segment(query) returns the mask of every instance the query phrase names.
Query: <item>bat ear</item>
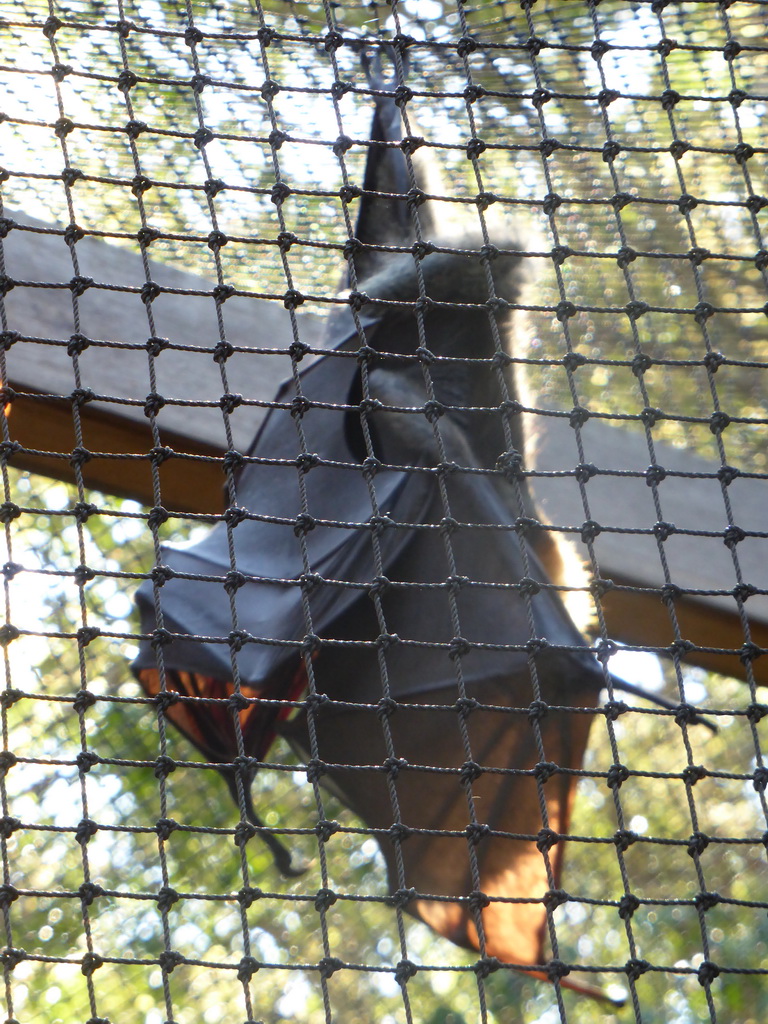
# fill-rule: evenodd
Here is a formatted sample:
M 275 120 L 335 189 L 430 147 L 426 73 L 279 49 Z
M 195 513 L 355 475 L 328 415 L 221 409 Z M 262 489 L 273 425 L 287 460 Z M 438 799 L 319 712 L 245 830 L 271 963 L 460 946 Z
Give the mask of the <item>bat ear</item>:
M 376 104 L 370 136 L 356 236 L 365 246 L 410 247 L 417 239 L 414 212 L 416 208 L 421 236 L 427 240 L 437 233 L 433 201 L 418 202 L 418 191 L 428 194 L 445 194 L 437 165 L 423 139 L 406 100 L 407 92 L 399 76 L 405 77 L 408 61 L 401 60 L 399 69 L 392 53 L 393 76 L 388 79 L 384 76 L 380 49 L 373 52 L 362 49 L 360 59 Z M 365 249 L 355 257 L 355 270 L 359 281 L 364 280 L 388 264 L 387 254 L 379 249 Z

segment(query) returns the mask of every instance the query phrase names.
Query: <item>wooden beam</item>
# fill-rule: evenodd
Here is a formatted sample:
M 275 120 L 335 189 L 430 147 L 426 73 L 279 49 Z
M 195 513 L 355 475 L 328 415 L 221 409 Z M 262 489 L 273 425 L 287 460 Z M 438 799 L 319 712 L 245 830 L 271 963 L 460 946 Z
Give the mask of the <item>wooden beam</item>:
M 80 466 L 86 486 L 153 505 L 154 501 L 148 452 L 156 446 L 144 406 L 153 390 L 166 400 L 155 416 L 161 444 L 177 453 L 161 465 L 162 500 L 170 510 L 211 512 L 220 510 L 225 477 L 220 458 L 227 445 L 225 419 L 218 402 L 225 392 L 221 366 L 213 358 L 221 333 L 213 293 L 215 282 L 161 263 L 148 261 L 149 279 L 162 289 L 151 305 L 152 325 L 140 292 L 148 277 L 140 253 L 86 237 L 76 244 L 79 276 L 94 282 L 77 297 L 77 323 L 71 287 L 76 270 L 62 230 L 16 213 L 12 219 L 23 226 L 12 229 L 2 243 L 7 275 L 16 283 L 3 300 L 9 330 L 22 336 L 5 353 L 7 383 L 16 394 L 9 408 L 10 437 L 23 448 L 13 456 L 13 466 L 71 481 L 76 479 L 70 455 L 76 446 L 72 397 L 87 389 L 94 397 L 79 406 L 84 444 L 95 456 Z M 228 416 L 235 449 L 246 451 L 264 415 L 263 402 L 268 401 L 292 368 L 287 348 L 294 339 L 291 315 L 281 302 L 234 295 L 221 306 L 225 340 L 237 350 L 224 363 L 229 393 L 243 394 L 245 401 Z M 301 341 L 316 346 L 323 321 L 310 313 L 297 317 Z M 167 339 L 170 345 L 152 357 L 147 345 L 151 336 Z M 70 341 L 77 334 L 93 342 L 73 356 Z
M 681 638 L 695 646 L 694 650 L 681 653 L 682 666 L 691 665 L 746 681 L 748 669 L 738 653 L 745 642 L 745 634 L 739 616 L 701 600 L 685 597 L 675 601 L 675 611 Z M 630 646 L 671 649 L 676 639 L 671 617 L 659 594 L 648 591 L 614 589 L 603 598 L 602 603 L 608 635 Z M 768 649 L 768 624 L 756 615 L 750 614 L 749 623 L 750 641 L 758 646 Z M 754 682 L 768 687 L 768 657 L 761 657 L 751 663 Z M 612 577 L 617 587 L 638 587 L 638 581 L 623 579 L 617 574 Z M 725 649 L 731 653 L 717 653 L 713 648 Z
M 216 282 L 155 261 L 148 262 L 149 278 L 161 291 L 147 306 L 140 293 L 148 278 L 140 253 L 86 236 L 76 244 L 78 278 L 92 282 L 77 296 L 77 322 L 71 285 L 76 271 L 62 231 L 28 217 L 13 216 L 20 225 L 9 232 L 2 242 L 7 275 L 16 283 L 3 300 L 9 329 L 20 333 L 23 340 L 10 345 L 6 353 L 7 381 L 18 390 L 68 397 L 77 388 L 92 390 L 96 397 L 82 408 L 87 418 L 95 413 L 146 425 L 145 400 L 153 390 L 166 400 L 156 417 L 160 431 L 202 439 L 219 447 L 226 444 L 223 415 L 218 403 L 225 390 L 221 366 L 213 359 L 221 336 L 214 290 Z M 290 313 L 279 299 L 272 301 L 236 294 L 220 305 L 225 340 L 237 350 L 223 364 L 230 392 L 269 399 L 292 367 L 286 349 L 294 339 Z M 230 416 L 235 447 L 247 448 L 265 411 L 248 400 Z M 322 321 L 311 313 L 297 316 L 301 341 L 317 344 Z M 148 350 L 152 336 L 164 339 L 169 345 L 152 358 Z M 93 342 L 74 356 L 70 352 L 73 334 Z
M 702 649 L 684 655 L 683 662 L 744 679 L 747 671 L 738 654 L 716 654 L 716 648 L 739 652 L 747 640 L 768 649 L 768 507 L 763 480 L 740 475 L 726 485 L 719 478 L 720 463 L 701 458 L 685 450 L 654 441 L 654 464 L 665 472 L 647 473 L 651 460 L 644 427 L 638 421 L 619 429 L 592 418 L 580 430 L 586 461 L 599 471 L 584 484 L 584 497 L 574 474 L 579 461 L 575 434 L 566 417 L 542 416 L 536 470 L 543 474 L 533 483 L 539 506 L 552 524 L 567 531 L 590 565 L 590 552 L 581 537 L 583 523 L 596 524 L 593 550 L 600 576 L 636 590 L 608 590 L 602 602 L 609 634 L 621 642 L 638 646 L 669 647 L 676 639 L 672 616 L 661 598 L 667 583 L 682 590 L 674 605 L 680 637 Z M 750 635 L 747 639 L 734 589 L 742 582 L 764 592 L 748 597 L 744 605 Z M 752 662 L 755 679 L 768 686 L 768 656 Z M 730 548 L 726 543 L 726 530 L 733 525 L 743 531 L 745 537 Z M 655 501 L 661 508 L 662 521 L 673 528 L 659 531 Z M 733 522 L 729 522 L 728 507 L 733 510 Z M 649 478 L 658 479 L 654 490 Z
M 92 409 L 82 416 L 82 443 L 93 455 L 79 467 L 86 487 L 150 505 L 154 504 L 151 462 L 148 453 L 153 449 L 153 436 L 148 424 Z M 23 447 L 10 458 L 9 465 L 74 483 L 77 479 L 72 456 L 76 443 L 71 402 L 33 392 L 24 392 L 13 401 L 8 419 L 9 432 L 12 440 Z M 181 512 L 219 512 L 223 503 L 224 472 L 222 466 L 222 449 L 203 440 L 163 430 L 163 443 L 177 453 L 159 466 L 161 499 L 169 509 Z
M 146 348 L 150 325 L 138 290 L 147 277 L 139 254 L 88 237 L 77 243 L 80 274 L 95 281 L 78 299 L 79 328 L 76 332 L 71 290 L 72 260 L 61 234 L 27 218 L 30 230 L 13 229 L 4 241 L 7 274 L 18 283 L 5 298 L 9 328 L 23 335 L 6 352 L 7 380 L 16 393 L 8 421 L 11 438 L 21 446 L 11 464 L 72 481 L 72 452 L 76 446 L 72 397 L 77 388 L 90 390 L 95 397 L 80 406 L 83 445 L 95 455 L 80 467 L 88 487 L 154 504 L 149 455 L 155 442 L 143 407 L 151 390 L 150 365 L 157 376 L 154 390 L 168 401 L 155 415 L 161 443 L 176 452 L 159 467 L 163 504 L 174 511 L 208 513 L 221 511 L 226 437 L 219 399 L 225 391 L 220 369 L 212 356 L 220 335 L 211 281 L 162 264 L 150 263 L 150 277 L 164 289 L 152 304 L 156 332 L 173 343 L 152 360 Z M 575 436 L 565 417 L 538 416 L 540 440 L 534 485 L 537 499 L 550 522 L 579 541 L 585 520 L 598 524 L 592 546 L 599 573 L 618 585 L 602 599 L 608 631 L 613 638 L 631 645 L 668 648 L 676 639 L 672 618 L 660 595 L 668 582 L 682 589 L 674 605 L 681 637 L 699 648 L 684 655 L 685 662 L 743 678 L 746 670 L 737 653 L 746 640 L 734 589 L 741 582 L 768 592 L 768 506 L 761 481 L 738 477 L 725 487 L 717 475 L 720 465 L 664 444 L 655 444 L 655 462 L 667 472 L 652 490 L 645 473 L 651 459 L 643 427 L 637 424 L 619 430 L 593 418 L 581 429 L 586 461 L 599 469 L 580 489 L 574 472 L 579 460 Z M 245 452 L 278 385 L 291 369 L 286 347 L 294 340 L 290 315 L 281 303 L 236 296 L 222 306 L 226 339 L 239 350 L 226 361 L 229 390 L 245 397 L 230 417 L 234 447 Z M 763 592 L 746 601 L 751 641 L 768 648 L 768 598 Z M 297 318 L 301 340 L 317 346 L 322 322 L 308 315 Z M 75 332 L 95 342 L 73 359 L 66 346 Z M 729 525 L 743 529 L 745 538 L 729 549 L 723 538 Z M 768 685 L 768 657 L 753 662 L 756 679 Z M 656 499 L 664 522 L 675 526 L 665 539 L 658 538 Z M 729 523 L 726 496 L 735 514 Z

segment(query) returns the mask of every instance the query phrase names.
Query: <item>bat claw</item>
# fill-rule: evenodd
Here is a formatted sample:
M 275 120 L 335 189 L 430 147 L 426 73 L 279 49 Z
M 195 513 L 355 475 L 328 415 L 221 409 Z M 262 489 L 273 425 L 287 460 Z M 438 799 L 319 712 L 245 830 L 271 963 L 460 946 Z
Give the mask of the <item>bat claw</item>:
M 258 835 L 272 854 L 274 864 L 282 876 L 288 878 L 298 877 L 305 873 L 308 867 L 305 862 L 295 867 L 292 861 L 292 853 L 269 829 L 254 808 L 250 785 L 246 785 L 244 792 L 246 818 L 258 831 Z M 236 777 L 231 771 L 224 771 L 223 774 L 230 788 L 236 803 L 240 801 L 237 787 Z
M 396 72 L 389 81 L 385 77 L 382 62 L 382 48 L 370 49 L 363 44 L 359 49 L 359 59 L 370 89 L 377 91 L 394 90 L 398 84 Z M 394 48 L 386 45 L 383 49 L 388 53 L 394 66 Z M 402 53 L 402 62 L 403 72 L 407 71 L 408 63 L 407 53 Z
M 260 837 L 272 854 L 275 866 L 283 877 L 289 878 L 298 877 L 304 874 L 309 867 L 306 862 L 294 866 L 292 853 L 277 837 L 268 832 L 260 832 Z M 263 828 L 260 823 L 258 827 Z
M 296 865 L 293 864 L 293 853 L 273 835 L 262 834 L 262 838 L 272 853 L 275 865 L 282 876 L 286 878 L 296 878 L 305 874 L 309 866 L 308 862 L 303 861 Z
M 275 862 L 282 875 L 287 878 L 298 878 L 305 874 L 310 864 L 303 862 L 295 867 L 292 863 L 292 858 L 290 853 L 288 853 L 288 859 L 284 862 Z

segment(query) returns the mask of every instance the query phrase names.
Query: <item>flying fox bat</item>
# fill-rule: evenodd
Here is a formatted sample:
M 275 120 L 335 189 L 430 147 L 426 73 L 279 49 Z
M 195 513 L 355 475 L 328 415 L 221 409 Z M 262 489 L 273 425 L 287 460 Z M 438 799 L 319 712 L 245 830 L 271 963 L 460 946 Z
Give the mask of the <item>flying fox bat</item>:
M 446 938 L 546 978 L 547 895 L 558 888 L 575 784 L 605 676 L 553 584 L 582 587 L 573 556 L 537 520 L 525 479 L 515 468 L 525 448 L 516 376 L 498 341 L 507 346 L 522 279 L 520 247 L 512 236 L 483 251 L 468 234 L 444 239 L 431 202 L 418 202 L 421 150 L 407 159 L 401 146 L 402 118 L 391 92 L 375 81 L 376 105 L 349 282 L 354 294 L 328 318 L 326 349 L 279 390 L 237 480 L 237 513 L 198 543 L 163 548 L 169 577 L 158 590 L 164 625 L 174 642 L 153 647 L 155 586 L 148 581 L 137 593 L 145 640 L 133 669 L 149 695 L 164 688 L 180 696 L 166 708 L 168 717 L 223 773 L 236 797 L 237 729 L 247 756 L 262 762 L 276 734 L 325 767 L 320 779 L 377 834 L 393 890 L 412 890 L 406 908 Z M 265 831 L 282 872 L 293 873 L 288 853 Z M 260 826 L 250 799 L 251 776 L 244 778 L 247 815 Z M 302 702 L 310 673 L 319 699 Z M 232 708 L 235 663 L 242 700 Z M 236 606 L 238 633 L 233 633 L 230 594 Z

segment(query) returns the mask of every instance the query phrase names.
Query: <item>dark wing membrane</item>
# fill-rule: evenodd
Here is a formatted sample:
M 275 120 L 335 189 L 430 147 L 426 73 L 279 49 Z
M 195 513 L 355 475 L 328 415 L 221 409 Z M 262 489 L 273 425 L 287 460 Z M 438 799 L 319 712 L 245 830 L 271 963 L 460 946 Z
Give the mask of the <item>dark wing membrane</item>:
M 455 944 L 479 950 L 478 923 L 466 900 L 473 890 L 471 850 L 476 854 L 481 889 L 492 901 L 481 911 L 486 953 L 532 972 L 546 961 L 544 950 L 546 915 L 543 899 L 551 887 L 544 855 L 536 842 L 543 822 L 534 766 L 544 760 L 564 769 L 580 769 L 599 685 L 579 659 L 551 653 L 537 660 L 542 685 L 551 703 L 587 711 L 550 710 L 539 723 L 542 754 L 528 708 L 532 689 L 528 672 L 468 683 L 467 694 L 483 704 L 468 715 L 469 751 L 464 748 L 455 703 L 456 685 L 432 691 L 427 699 L 445 708 L 398 706 L 388 720 L 399 768 L 393 775 L 399 814 L 394 810 L 389 789 L 389 774 L 381 769 L 388 757 L 379 710 L 375 707 L 351 709 L 324 705 L 315 716 L 318 756 L 329 767 L 322 781 L 371 828 L 377 829 L 392 891 L 414 888 L 418 894 L 406 908 Z M 558 834 L 568 833 L 576 777 L 557 770 L 543 785 L 549 829 Z M 483 772 L 470 785 L 477 825 L 487 826 L 487 833 L 471 849 L 467 829 L 471 822 L 464 767 L 470 756 Z M 305 757 L 308 751 L 307 721 L 300 716 L 282 724 L 280 730 Z M 386 833 L 397 819 L 411 831 L 401 843 L 403 874 L 399 873 L 395 838 Z M 564 844 L 560 841 L 548 853 L 555 889 L 560 883 Z M 333 660 L 318 667 L 321 686 L 336 674 Z
M 414 186 L 426 193 L 441 194 L 445 191 L 434 161 L 430 160 L 423 148 L 415 148 L 410 159 L 410 168 L 400 144 L 405 132 L 403 116 L 393 97 L 398 84 L 396 78 L 388 82 L 383 76 L 379 54 L 364 57 L 363 63 L 370 87 L 377 92 L 363 183 L 364 192 L 356 225 L 356 238 L 367 246 L 404 247 L 417 240 L 413 212 L 406 198 Z M 355 255 L 354 262 L 358 281 L 364 281 L 388 263 L 388 254 L 376 248 L 368 248 Z M 418 223 L 422 237 L 428 239 L 435 235 L 434 203 L 426 202 L 418 207 Z M 407 115 L 411 138 L 420 137 L 418 128 L 410 110 Z
M 388 756 L 378 702 L 386 695 L 398 702 L 388 721 L 396 758 L 403 759 L 394 779 L 400 820 L 412 832 L 400 847 L 404 874 L 400 876 L 394 841 L 380 836 L 392 889 L 414 888 L 418 894 L 408 909 L 454 943 L 479 949 L 478 923 L 466 902 L 474 887 L 466 828 L 472 823 L 464 765 L 470 760 L 483 769 L 470 787 L 477 823 L 490 830 L 475 848 L 482 891 L 492 899 L 481 915 L 487 953 L 532 970 L 543 963 L 546 914 L 543 899 L 552 885 L 536 835 L 544 825 L 559 834 L 568 830 L 576 776 L 567 772 L 580 767 L 603 676 L 524 537 L 518 533 L 514 493 L 502 476 L 476 466 L 483 461 L 452 413 L 439 419 L 441 444 L 459 463 L 454 468 L 437 470 L 436 431 L 423 415 L 423 389 L 417 373 L 386 363 L 370 372 L 370 391 L 385 407 L 370 417 L 385 462 L 415 467 L 411 474 L 428 478 L 430 503 L 410 543 L 384 566 L 389 583 L 378 591 L 379 611 L 389 635 L 382 658 L 372 640 L 381 624 L 372 617 L 371 601 L 357 602 L 336 625 L 350 645 L 328 648 L 315 663 L 317 686 L 337 702 L 321 707 L 315 719 L 319 758 L 330 768 L 322 780 L 373 829 L 389 830 L 396 818 L 384 765 Z M 307 719 L 302 713 L 277 727 L 302 755 L 310 755 Z M 469 748 L 464 745 L 455 704 L 461 695 L 480 703 L 467 717 Z M 533 767 L 542 761 L 558 766 L 543 786 L 547 813 L 544 821 Z M 563 846 L 560 842 L 548 854 L 555 887 L 559 884 Z M 536 698 L 551 706 L 538 718 L 528 709 Z M 533 636 L 547 643 L 533 658 L 528 645 Z M 393 517 L 401 513 L 395 499 Z
M 313 405 L 302 414 L 301 424 L 310 452 L 319 464 L 302 475 L 309 521 L 299 521 L 302 503 L 297 457 L 302 453 L 296 422 L 289 409 L 275 408 L 268 415 L 249 455 L 256 460 L 245 467 L 238 482 L 238 503 L 258 518 L 246 518 L 230 531 L 240 583 L 233 596 L 238 627 L 255 639 L 235 642 L 239 677 L 248 694 L 280 699 L 300 668 L 300 641 L 310 629 L 304 612 L 300 579 L 307 571 L 315 576 L 308 593 L 312 629 L 317 635 L 333 637 L 332 623 L 361 601 L 375 574 L 371 519 L 374 512 L 394 522 L 376 541 L 382 558 L 388 565 L 414 536 L 408 525 L 419 523 L 428 511 L 431 479 L 395 470 L 378 472 L 374 482 L 375 500 L 349 449 L 344 421 L 357 414 L 346 409 L 358 368 L 355 359 L 328 354 L 302 373 L 302 392 Z M 234 628 L 233 606 L 224 584 L 231 569 L 230 534 L 222 523 L 200 542 L 185 546 L 163 546 L 163 560 L 173 574 L 160 591 L 164 627 L 175 637 L 162 651 L 168 686 L 203 701 L 229 696 L 233 688 L 233 646 L 227 641 Z M 216 705 L 191 701 L 171 706 L 170 716 L 208 757 L 216 752 L 215 760 L 231 760 L 236 754 L 231 727 L 223 724 L 230 712 L 211 714 Z M 151 694 L 160 688 L 155 650 L 149 640 L 143 642 L 133 668 Z M 143 634 L 151 634 L 156 627 L 153 584 L 148 580 L 137 593 Z M 255 707 L 248 715 L 254 750 L 263 753 L 269 710 L 260 724 Z M 277 404 L 289 404 L 296 391 L 286 384 L 276 398 Z

